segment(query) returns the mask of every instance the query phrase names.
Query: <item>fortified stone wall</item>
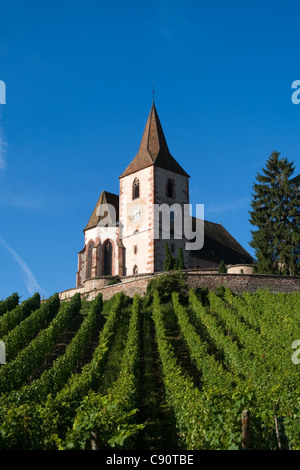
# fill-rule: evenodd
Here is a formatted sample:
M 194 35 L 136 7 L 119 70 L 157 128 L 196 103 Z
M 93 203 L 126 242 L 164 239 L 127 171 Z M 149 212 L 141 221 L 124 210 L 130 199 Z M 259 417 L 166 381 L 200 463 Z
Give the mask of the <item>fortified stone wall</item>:
M 215 275 L 207 274 L 190 273 L 187 277 L 187 282 L 190 288 L 208 287 L 213 290 L 223 285 L 223 286 L 227 287 L 237 294 L 244 292 L 252 293 L 262 289 L 267 289 L 275 293 L 280 293 L 278 292 L 286 293 L 300 291 L 300 276 L 277 276 L 257 274 L 213 274 Z
M 207 287 L 214 290 L 221 286 L 227 287 L 237 294 L 244 292 L 254 292 L 261 289 L 267 289 L 275 293 L 281 292 L 286 293 L 300 291 L 300 276 L 276 276 L 256 274 L 222 274 L 210 272 L 204 272 L 190 271 L 185 273 L 186 280 L 189 288 L 195 288 Z M 94 299 L 102 291 L 104 300 L 108 299 L 118 292 L 122 291 L 128 296 L 133 297 L 136 292 L 142 296 L 145 295 L 148 283 L 153 276 L 162 274 L 149 275 L 148 274 L 126 277 L 122 278 L 120 283 L 112 285 L 103 285 L 110 280 L 98 279 L 86 281 L 83 287 L 71 289 L 60 293 L 61 300 L 68 300 L 77 292 L 89 300 Z

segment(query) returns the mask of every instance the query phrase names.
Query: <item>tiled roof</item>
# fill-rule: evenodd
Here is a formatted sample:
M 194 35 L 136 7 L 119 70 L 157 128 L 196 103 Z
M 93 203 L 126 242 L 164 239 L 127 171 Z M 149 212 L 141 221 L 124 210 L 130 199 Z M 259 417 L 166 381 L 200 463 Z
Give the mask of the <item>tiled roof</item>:
M 251 256 L 235 239 L 222 225 L 204 220 L 204 244 L 202 249 L 191 251 L 193 257 L 214 261 L 219 263 L 222 259 L 227 264 L 249 264 L 253 263 L 253 259 Z M 193 231 L 196 227 L 196 220 L 193 216 Z
M 119 196 L 115 194 L 106 191 L 102 191 L 102 192 L 99 198 L 91 216 L 88 223 L 84 229 L 84 231 L 97 226 L 97 224 L 105 217 L 104 213 L 101 217 L 99 214 L 98 207 L 103 204 L 107 204 L 112 205 L 115 209 L 116 215 L 116 219 L 115 223 L 119 221 Z
M 135 157 L 120 177 L 121 178 L 140 170 L 148 167 L 151 165 L 155 165 L 161 168 L 189 177 L 189 176 L 183 169 L 170 153 L 154 103 L 153 103 L 149 114 L 144 132 L 138 152 Z

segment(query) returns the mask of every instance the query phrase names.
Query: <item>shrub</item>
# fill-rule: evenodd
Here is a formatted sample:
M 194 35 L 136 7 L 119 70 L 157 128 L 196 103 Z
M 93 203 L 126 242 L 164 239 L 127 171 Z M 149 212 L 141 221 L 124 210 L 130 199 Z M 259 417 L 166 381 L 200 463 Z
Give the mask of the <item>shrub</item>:
M 107 286 L 113 285 L 115 284 L 119 284 L 121 282 L 119 278 L 115 278 L 108 282 Z
M 149 281 L 147 288 L 145 299 L 148 306 L 153 301 L 153 295 L 154 291 L 158 291 L 160 297 L 160 301 L 163 303 L 170 301 L 172 296 L 172 292 L 176 291 L 177 292 L 185 296 L 188 290 L 187 285 L 185 278 L 183 274 L 178 272 L 173 272 L 171 273 L 163 274 L 155 277 Z

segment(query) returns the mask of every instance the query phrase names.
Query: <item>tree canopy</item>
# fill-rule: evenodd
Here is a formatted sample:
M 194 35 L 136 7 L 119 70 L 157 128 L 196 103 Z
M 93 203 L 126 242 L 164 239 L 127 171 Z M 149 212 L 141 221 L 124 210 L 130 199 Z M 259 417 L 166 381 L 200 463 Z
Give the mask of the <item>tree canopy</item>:
M 300 236 L 300 204 L 299 177 L 292 178 L 295 168 L 293 162 L 289 162 L 287 158 L 281 158 L 279 152 L 274 151 L 269 157 L 261 173 L 257 173 L 256 180 L 253 186 L 254 192 L 251 204 L 250 223 L 258 229 L 251 231 L 252 235 L 250 246 L 255 249 L 257 266 L 257 272 L 265 273 L 299 274 Z

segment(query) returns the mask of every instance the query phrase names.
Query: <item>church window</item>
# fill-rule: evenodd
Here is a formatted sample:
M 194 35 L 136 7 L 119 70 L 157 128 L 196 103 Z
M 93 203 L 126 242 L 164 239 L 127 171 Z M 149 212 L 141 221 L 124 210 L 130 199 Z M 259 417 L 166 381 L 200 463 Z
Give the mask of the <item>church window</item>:
M 92 268 L 92 256 L 93 252 L 94 244 L 95 243 L 91 242 L 88 247 L 88 251 L 87 268 L 87 279 L 89 279 L 91 278 Z
M 140 192 L 139 181 L 136 177 L 133 182 L 133 186 L 132 199 L 136 199 L 140 197 Z
M 137 254 L 138 250 L 138 246 L 136 245 L 135 244 L 133 248 L 134 254 Z
M 138 274 L 138 268 L 136 264 L 133 269 L 133 273 L 134 275 Z
M 112 275 L 112 243 L 108 240 L 106 240 L 103 246 L 104 254 L 104 275 Z
M 166 196 L 170 198 L 175 198 L 175 187 L 174 189 L 175 184 L 173 180 L 168 179 L 166 187 Z

